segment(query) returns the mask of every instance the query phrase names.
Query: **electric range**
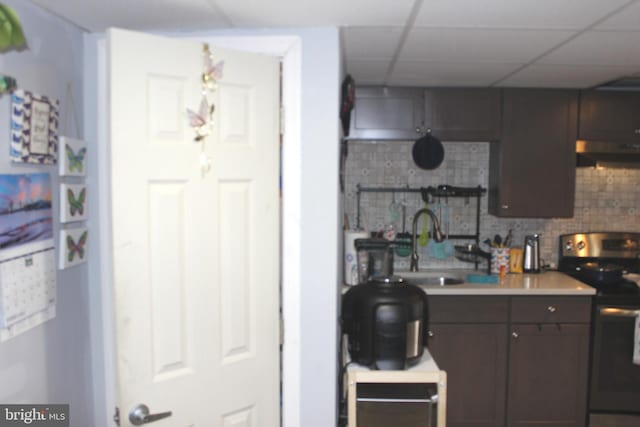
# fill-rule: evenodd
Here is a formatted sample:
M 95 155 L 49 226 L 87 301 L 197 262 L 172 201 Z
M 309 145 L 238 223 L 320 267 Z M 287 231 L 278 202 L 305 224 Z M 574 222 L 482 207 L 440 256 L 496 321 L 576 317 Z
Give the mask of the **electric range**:
M 589 411 L 591 420 L 591 427 L 603 425 L 616 425 L 616 419 L 631 414 L 640 415 L 640 365 L 633 364 L 635 323 L 640 314 L 640 288 L 637 283 L 624 275 L 610 283 L 589 283 L 580 272 L 579 267 L 588 262 L 604 265 L 618 265 L 626 272 L 636 274 L 640 273 L 640 233 L 632 232 L 590 232 L 560 235 L 559 270 L 597 289 L 593 302 L 590 361 Z M 593 419 L 600 420 L 596 424 Z

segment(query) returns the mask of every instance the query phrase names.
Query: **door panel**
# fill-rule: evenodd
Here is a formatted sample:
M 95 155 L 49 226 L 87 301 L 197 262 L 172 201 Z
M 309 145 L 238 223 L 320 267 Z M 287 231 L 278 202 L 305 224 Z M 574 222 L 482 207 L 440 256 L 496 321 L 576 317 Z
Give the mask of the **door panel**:
M 195 130 L 189 126 L 185 109 L 197 110 L 202 95 L 203 48 L 200 44 L 117 30 L 109 31 L 110 56 L 111 182 L 113 267 L 118 355 L 117 363 L 121 425 L 128 426 L 128 412 L 141 402 L 149 406 L 151 413 L 172 411 L 171 417 L 155 422 L 159 426 L 279 426 L 279 221 L 278 184 L 279 64 L 275 58 L 211 48 L 216 61 L 224 60 L 224 74 L 210 100 L 215 106 L 213 133 L 202 143 L 194 142 Z M 212 163 L 209 172 L 201 168 L 201 155 Z

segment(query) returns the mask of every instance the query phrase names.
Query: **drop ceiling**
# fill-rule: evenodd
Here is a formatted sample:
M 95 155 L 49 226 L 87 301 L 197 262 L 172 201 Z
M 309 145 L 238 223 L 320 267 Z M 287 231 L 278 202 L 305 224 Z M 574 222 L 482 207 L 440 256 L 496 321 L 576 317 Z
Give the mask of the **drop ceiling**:
M 640 77 L 640 0 L 108 0 L 29 0 L 90 32 L 100 32 L 111 26 L 143 31 L 159 31 L 280 27 L 332 26 L 340 27 L 345 70 L 353 76 L 357 85 L 374 84 L 407 86 L 556 87 L 587 88 L 625 77 Z

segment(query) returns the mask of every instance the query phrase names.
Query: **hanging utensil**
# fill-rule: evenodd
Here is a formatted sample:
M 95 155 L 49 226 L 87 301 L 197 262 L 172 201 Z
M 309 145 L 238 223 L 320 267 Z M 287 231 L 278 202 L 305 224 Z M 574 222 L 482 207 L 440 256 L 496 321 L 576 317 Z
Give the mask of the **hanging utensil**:
M 426 246 L 427 245 L 429 241 L 428 224 L 428 215 L 423 215 L 422 231 L 418 239 L 418 243 L 422 246 Z M 428 208 L 428 204 L 425 203 L 425 208 Z
M 396 237 L 397 245 L 395 249 L 395 253 L 397 256 L 404 257 L 411 255 L 411 248 L 412 238 L 410 233 L 406 232 L 406 204 L 402 202 L 401 206 L 402 214 L 402 231 Z
M 454 247 L 449 238 L 450 221 L 451 215 L 450 207 L 447 200 L 445 206 L 445 240 L 443 241 L 444 247 L 444 252 L 448 258 L 454 255 L 455 251 Z
M 442 242 L 438 242 L 434 239 L 431 239 L 427 246 L 427 253 L 431 258 L 438 259 L 443 259 L 444 255 L 443 251 Z M 436 207 L 438 223 L 442 225 L 442 207 L 440 198 L 438 195 L 438 201 Z M 432 233 L 435 233 L 434 226 L 432 221 Z
M 400 214 L 400 204 L 396 203 L 395 194 L 395 192 L 392 192 L 392 200 L 389 206 L 390 218 L 392 224 L 394 224 L 399 220 Z

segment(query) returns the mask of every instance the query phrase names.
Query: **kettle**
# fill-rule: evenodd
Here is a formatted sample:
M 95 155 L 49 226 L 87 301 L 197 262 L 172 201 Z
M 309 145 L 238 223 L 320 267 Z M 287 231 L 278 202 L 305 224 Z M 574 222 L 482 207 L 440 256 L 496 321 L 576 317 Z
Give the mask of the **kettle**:
M 526 235 L 524 242 L 523 269 L 523 273 L 540 273 L 540 257 L 539 253 L 540 249 L 539 247 L 540 245 L 539 234 L 535 234 L 531 235 Z

